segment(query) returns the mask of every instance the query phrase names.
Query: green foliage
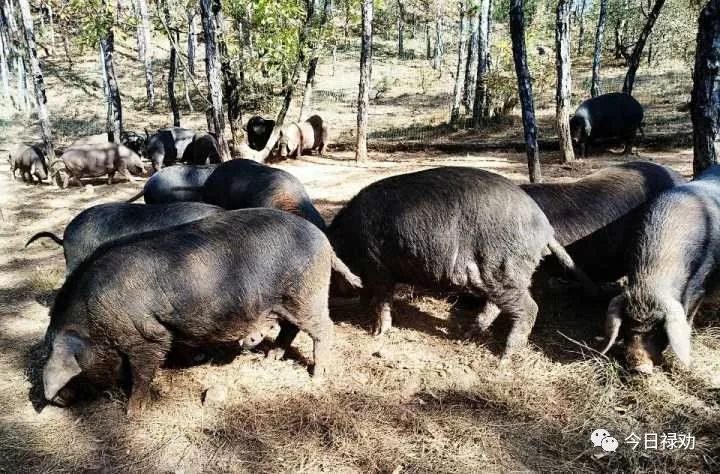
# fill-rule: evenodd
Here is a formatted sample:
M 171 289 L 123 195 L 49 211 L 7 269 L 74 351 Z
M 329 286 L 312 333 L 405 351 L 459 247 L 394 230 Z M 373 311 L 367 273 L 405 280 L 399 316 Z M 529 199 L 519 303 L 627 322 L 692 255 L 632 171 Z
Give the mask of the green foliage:
M 74 26 L 78 33 L 74 40 L 81 46 L 86 46 L 93 47 L 97 45 L 102 37 L 115 26 L 114 7 L 114 3 L 103 0 L 70 0 L 63 14 L 63 19 L 68 23 Z

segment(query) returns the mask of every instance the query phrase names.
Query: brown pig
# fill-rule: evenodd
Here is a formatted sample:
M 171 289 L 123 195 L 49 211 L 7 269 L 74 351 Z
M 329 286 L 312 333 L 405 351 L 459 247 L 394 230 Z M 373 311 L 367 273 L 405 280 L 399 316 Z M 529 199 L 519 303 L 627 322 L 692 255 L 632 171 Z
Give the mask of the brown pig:
M 328 130 L 322 118 L 318 115 L 313 115 L 303 122 L 299 123 L 293 123 L 283 126 L 278 141 L 279 156 L 282 158 L 292 157 L 297 158 L 305 152 L 311 152 L 316 149 L 321 156 L 326 152 L 327 146 Z

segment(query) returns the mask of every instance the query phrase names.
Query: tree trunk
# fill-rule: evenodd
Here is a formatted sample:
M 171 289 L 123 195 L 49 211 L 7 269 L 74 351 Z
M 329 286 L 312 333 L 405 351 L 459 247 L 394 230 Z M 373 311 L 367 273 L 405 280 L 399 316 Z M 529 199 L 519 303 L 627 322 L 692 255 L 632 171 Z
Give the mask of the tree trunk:
M 360 79 L 359 84 L 356 140 L 356 153 L 355 157 L 357 162 L 363 162 L 367 160 L 367 135 L 369 108 L 369 101 L 371 82 L 370 77 L 370 73 L 372 58 L 372 46 L 373 34 L 372 30 L 373 12 L 373 0 L 363 0 L 362 7 L 362 29 L 361 44 L 360 67 Z
M 442 15 L 442 0 L 437 0 L 437 8 L 435 24 L 435 30 L 436 36 L 432 67 L 437 70 L 441 70 L 443 64 L 444 46 L 442 28 L 443 30 Z
M 398 58 L 402 59 L 405 57 L 404 48 L 405 10 L 402 0 L 398 0 L 397 3 L 398 10 L 397 21 L 397 38 Z
M 16 68 L 17 90 L 16 100 L 17 100 L 18 109 L 24 111 L 28 112 L 29 100 L 27 86 L 26 70 L 24 61 L 19 55 L 16 59 Z
M 432 52 L 430 34 L 430 29 L 429 22 L 425 22 L 425 29 L 426 55 L 426 59 L 428 60 L 432 59 Z
M 113 111 L 112 101 L 109 92 L 107 73 L 105 67 L 105 55 L 103 50 L 102 43 L 100 43 L 99 48 L 100 55 L 99 56 L 99 63 L 103 88 L 104 100 L 106 107 L 106 115 L 105 128 L 108 138 L 108 142 L 114 142 Z
M 623 89 L 623 93 L 632 94 L 635 79 L 637 70 L 640 64 L 640 61 L 644 46 L 659 15 L 660 11 L 666 0 L 656 0 L 655 5 L 648 16 L 644 27 L 635 45 L 628 61 L 629 65 L 625 78 Z
M 115 143 L 120 143 L 122 131 L 122 111 L 121 98 L 114 70 L 113 53 L 114 55 L 114 32 L 110 28 L 103 37 L 101 37 L 100 42 L 103 52 L 105 69 L 108 85 L 109 97 L 112 104 L 113 120 L 113 136 L 112 138 Z
M 479 37 L 478 33 L 479 25 L 479 16 L 475 14 L 471 16 L 470 25 L 470 35 L 468 40 L 467 55 L 465 68 L 464 89 L 462 102 L 468 112 L 470 111 L 474 100 L 478 55 L 478 47 Z
M 25 39 L 35 92 L 35 98 L 39 127 L 45 147 L 45 152 L 50 172 L 50 176 L 53 176 L 58 166 L 59 161 L 55 155 L 53 138 L 50 120 L 47 105 L 47 100 L 45 90 L 44 80 L 37 55 L 33 23 L 28 0 L 18 0 L 22 19 Z
M 478 56 L 478 60 L 475 89 L 473 111 L 473 127 L 477 129 L 481 127 L 483 119 L 486 115 L 485 108 L 487 105 L 487 82 L 488 68 L 489 34 L 490 0 L 481 0 L 479 6 Z
M 188 71 L 191 76 L 195 77 L 195 59 L 197 46 L 197 42 L 195 22 L 196 10 L 193 8 L 187 10 L 188 25 L 187 50 L 187 61 Z
M 189 94 L 189 90 L 187 77 L 187 73 L 185 68 L 182 68 L 183 86 L 184 97 L 187 105 L 191 113 L 195 112 L 194 111 L 194 108 L 191 100 Z
M 179 33 L 176 29 L 174 42 L 172 37 L 168 37 L 170 44 L 170 60 L 167 85 L 169 105 L 173 116 L 173 125 L 179 128 L 181 119 L 177 100 L 175 94 L 175 86 L 177 71 L 177 52 L 176 45 L 179 41 Z M 166 25 L 171 25 L 171 16 L 167 0 L 161 2 L 163 14 L 165 18 Z M 168 31 L 169 35 L 173 34 L 172 30 Z
M 542 178 L 540 166 L 539 151 L 537 140 L 537 129 L 534 110 L 531 79 L 527 62 L 524 28 L 523 0 L 511 0 L 509 17 L 512 42 L 513 58 L 517 77 L 519 97 L 522 109 L 522 115 L 525 143 L 526 141 L 529 176 L 531 182 L 540 182 Z
M 223 95 L 227 108 L 228 120 L 231 132 L 231 149 L 233 153 L 237 153 L 242 139 L 242 130 L 241 126 L 242 116 L 239 97 L 240 91 L 241 81 L 231 66 L 230 57 L 226 43 L 224 27 L 224 19 L 220 0 L 213 0 L 212 6 L 216 29 L 216 37 L 218 48 L 218 53 L 223 80 Z
M 490 71 L 492 63 L 491 54 L 492 17 L 493 5 L 493 0 L 488 0 L 488 16 L 485 41 L 487 46 L 485 49 L 485 68 L 488 74 Z M 483 107 L 482 107 L 484 119 L 488 119 L 491 115 L 491 96 L 492 92 L 486 84 L 484 87 Z
M 229 157 L 229 152 L 227 144 L 224 138 L 224 132 L 225 126 L 224 122 L 223 99 L 221 80 L 221 65 L 218 57 L 216 29 L 213 20 L 211 5 L 211 0 L 200 0 L 200 15 L 204 33 L 206 57 L 205 60 L 207 81 L 209 86 L 209 101 L 211 105 L 206 114 L 208 121 L 208 130 L 217 134 L 217 138 L 219 142 L 223 161 Z
M 691 102 L 691 115 L 693 126 L 693 149 L 694 153 L 693 168 L 695 178 L 710 165 L 717 164 L 720 153 L 720 20 L 720 0 L 710 0 L 700 13 L 699 20 Z
M 7 59 L 9 50 L 5 42 L 5 36 L 0 29 L 0 84 L 2 87 L 2 96 L 6 101 L 10 99 L 9 70 Z
M 458 57 L 457 61 L 453 100 L 453 104 L 451 112 L 450 123 L 456 126 L 460 118 L 460 108 L 462 100 L 464 75 L 462 73 L 464 60 L 466 56 L 465 51 L 465 11 L 467 6 L 464 0 L 459 3 L 459 20 L 458 43 Z
M 149 109 L 153 109 L 155 100 L 152 64 L 151 37 L 148 11 L 147 0 L 137 0 L 138 26 L 138 45 L 140 58 L 144 63 L 146 82 L 146 90 L 148 105 Z
M 585 33 L 584 23 L 587 0 L 580 0 L 580 11 L 578 17 L 579 22 L 578 41 L 578 47 L 577 54 L 581 55 L 583 51 L 584 41 L 584 31 Z
M 569 20 L 571 4 L 571 0 L 559 0 L 557 8 L 556 27 L 556 74 L 557 78 L 556 89 L 556 123 L 562 162 L 567 163 L 574 160 L 574 156 L 569 125 L 569 121 L 571 102 L 571 72 Z
M 318 61 L 319 61 L 319 39 L 317 44 L 313 45 L 311 58 L 309 62 L 301 107 L 299 115 L 299 121 L 303 120 L 308 114 L 312 106 L 312 97 Z M 320 30 L 324 29 L 331 15 L 332 5 L 332 0 L 325 0 L 322 15 L 316 27 Z
M 45 7 L 47 11 L 48 15 L 49 25 L 48 33 L 50 38 L 50 51 L 53 56 L 55 53 L 55 39 L 54 22 L 54 18 L 52 6 L 50 3 L 45 3 Z
M 597 27 L 595 41 L 592 70 L 591 94 L 592 98 L 601 94 L 600 77 L 600 64 L 601 60 L 603 39 L 606 19 L 607 0 L 600 0 L 600 7 Z

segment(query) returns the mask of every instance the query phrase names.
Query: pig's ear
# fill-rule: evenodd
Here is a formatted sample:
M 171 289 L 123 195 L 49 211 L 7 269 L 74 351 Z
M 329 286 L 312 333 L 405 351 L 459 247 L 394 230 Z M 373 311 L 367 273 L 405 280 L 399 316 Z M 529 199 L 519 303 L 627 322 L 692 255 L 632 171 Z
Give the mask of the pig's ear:
M 49 402 L 57 395 L 58 391 L 62 389 L 71 379 L 81 373 L 81 369 L 77 361 L 77 357 L 85 348 L 86 344 L 80 337 L 66 334 L 58 334 L 54 340 L 50 357 L 43 371 L 43 380 L 45 397 Z
M 669 306 L 665 322 L 665 328 L 671 348 L 675 353 L 680 361 L 688 367 L 690 364 L 691 358 L 690 353 L 691 339 L 691 328 L 687 321 L 684 309 L 680 303 L 676 300 L 672 300 Z

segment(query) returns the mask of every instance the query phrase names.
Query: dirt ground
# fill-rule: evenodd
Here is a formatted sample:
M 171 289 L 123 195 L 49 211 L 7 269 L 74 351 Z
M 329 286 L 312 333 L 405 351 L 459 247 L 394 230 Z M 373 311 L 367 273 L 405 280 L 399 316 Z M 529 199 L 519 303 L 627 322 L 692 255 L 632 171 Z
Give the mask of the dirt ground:
M 394 301 L 394 328 L 380 339 L 369 336 L 370 314 L 355 301 L 337 301 L 331 308 L 337 331 L 333 374 L 321 384 L 310 379 L 307 368 L 312 355 L 310 338 L 299 334 L 289 361 L 266 360 L 262 351 L 240 354 L 233 358 L 181 361 L 161 370 L 152 385 L 153 401 L 140 417 L 128 420 L 124 413 L 126 394 L 116 389 L 68 409 L 42 405 L 37 376 L 43 359 L 42 342 L 55 289 L 63 282 L 64 264 L 61 249 L 49 242 L 22 249 L 27 238 L 41 230 L 60 232 L 76 213 L 92 205 L 124 199 L 136 193 L 142 182 L 64 189 L 11 182 L 4 160 L 0 171 L 0 471 L 235 472 L 398 472 L 617 471 L 720 471 L 720 335 L 715 304 L 704 307 L 693 336 L 694 369 L 684 370 L 670 355 L 666 366 L 651 377 L 631 378 L 615 360 L 597 355 L 605 305 L 586 301 L 563 283 L 538 281 L 534 289 L 541 311 L 529 345 L 509 370 L 496 367 L 507 329 L 501 320 L 488 336 L 465 338 L 474 311 L 455 296 L 405 286 Z M 325 218 L 330 220 L 342 204 L 364 186 L 382 177 L 447 164 L 482 167 L 523 183 L 527 174 L 523 153 L 487 152 L 450 154 L 436 152 L 372 153 L 372 161 L 358 167 L 351 152 L 331 152 L 327 158 L 313 157 L 277 165 L 300 178 Z M 102 130 L 102 109 L 95 104 L 97 88 L 83 92 L 84 71 L 91 78 L 93 65 L 73 68 L 79 78 L 50 101 L 61 143 L 68 143 L 80 129 L 92 133 Z M 618 154 L 604 153 L 570 166 L 559 165 L 553 153 L 543 154 L 543 171 L 548 180 L 576 179 L 596 169 L 626 160 Z M 694 436 L 694 449 L 633 449 L 625 440 L 632 435 L 683 433 Z M 640 158 L 665 164 L 690 177 L 692 156 L 686 148 L 641 149 Z M 0 147 L 35 134 L 31 119 L 8 115 L 0 125 Z M 606 453 L 590 444 L 590 434 L 597 428 L 607 429 L 621 444 L 616 453 Z M 151 117 L 129 105 L 128 128 L 164 124 L 161 113 Z M 48 75 L 49 91 L 69 76 L 67 64 Z M 206 390 L 228 393 L 224 400 L 202 404 Z M 675 115 L 667 127 L 688 131 L 685 119 Z M 189 123 L 199 125 L 203 119 L 196 113 Z M 423 106 L 422 113 L 433 114 L 433 106 Z M 510 124 L 504 136 L 518 134 Z

